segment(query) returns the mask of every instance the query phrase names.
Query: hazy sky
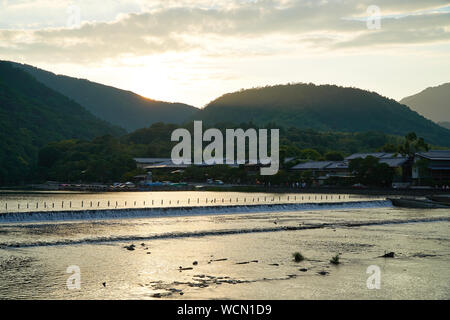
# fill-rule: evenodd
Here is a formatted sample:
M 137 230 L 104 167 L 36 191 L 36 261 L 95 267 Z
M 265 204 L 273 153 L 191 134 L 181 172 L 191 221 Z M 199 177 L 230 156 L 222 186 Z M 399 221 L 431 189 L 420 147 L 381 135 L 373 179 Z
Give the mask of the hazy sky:
M 132 91 L 153 99 L 185 102 L 201 108 L 211 100 L 227 92 L 263 85 L 296 82 L 326 83 L 364 88 L 398 100 L 427 88 L 450 81 L 450 1 L 434 0 L 155 0 L 76 0 L 72 1 L 58 0 L 0 0 L 0 59 L 25 63 L 58 73 L 87 79 Z

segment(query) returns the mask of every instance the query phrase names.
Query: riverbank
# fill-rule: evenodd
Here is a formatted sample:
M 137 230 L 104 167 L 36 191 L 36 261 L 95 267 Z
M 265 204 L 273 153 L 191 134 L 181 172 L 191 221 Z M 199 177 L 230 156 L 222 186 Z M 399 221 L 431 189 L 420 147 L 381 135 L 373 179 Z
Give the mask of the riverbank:
M 283 194 L 287 193 L 296 194 L 309 194 L 313 193 L 322 194 L 348 194 L 357 195 L 380 196 L 422 196 L 443 195 L 450 194 L 450 190 L 446 190 L 433 188 L 409 188 L 405 189 L 383 188 L 356 188 L 334 187 L 295 188 L 275 187 L 254 186 L 246 185 L 222 185 L 224 186 L 201 184 L 191 184 L 193 185 L 172 187 L 170 186 L 161 186 L 149 188 L 116 190 L 118 189 L 93 190 L 75 189 L 47 189 L 45 188 L 37 189 L 22 187 L 8 187 L 0 188 L 0 193 L 36 193 L 59 192 L 69 192 L 73 193 L 80 192 L 84 193 L 125 192 L 180 192 L 184 191 L 197 192 L 228 192 L 251 193 L 266 193 Z
M 243 186 L 223 187 L 209 186 L 202 189 L 206 191 L 219 191 L 242 192 L 292 193 L 305 194 L 315 193 L 320 194 L 348 194 L 359 195 L 382 196 L 398 195 L 399 196 L 420 196 L 437 195 L 450 194 L 450 190 L 434 189 L 410 189 L 412 188 L 404 189 L 382 188 L 359 188 L 327 187 L 305 188 L 297 189 L 299 188 L 271 188 L 255 186 Z

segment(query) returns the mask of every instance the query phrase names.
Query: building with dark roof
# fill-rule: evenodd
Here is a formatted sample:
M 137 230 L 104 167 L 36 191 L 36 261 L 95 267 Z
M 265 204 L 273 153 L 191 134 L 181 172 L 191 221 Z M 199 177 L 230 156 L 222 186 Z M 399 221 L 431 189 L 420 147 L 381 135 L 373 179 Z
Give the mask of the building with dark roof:
M 357 153 L 348 157 L 343 161 L 311 161 L 298 164 L 290 169 L 293 170 L 303 172 L 308 171 L 312 172 L 313 177 L 321 181 L 325 180 L 332 177 L 339 178 L 348 178 L 353 177 L 353 173 L 349 169 L 349 165 L 351 161 L 360 158 L 364 159 L 370 156 L 377 158 L 379 162 L 389 165 L 389 167 L 398 169 L 398 180 L 406 181 L 410 181 L 411 177 L 411 162 L 408 157 L 393 153 Z
M 328 179 L 332 177 L 342 178 L 346 178 L 353 177 L 349 171 L 348 162 L 344 161 L 309 161 L 311 162 L 302 163 L 298 164 L 290 169 L 294 171 L 304 172 L 308 171 L 311 172 L 313 177 L 321 184 Z
M 342 161 L 309 161 L 311 162 L 301 163 L 291 168 L 291 170 L 302 171 L 312 171 L 314 175 L 319 174 L 348 174 L 348 162 Z
M 309 170 L 315 171 L 313 170 L 319 171 L 323 170 L 327 167 L 333 163 L 333 161 L 311 161 L 309 162 L 301 163 L 296 165 L 291 168 L 293 170 L 298 170 L 302 171 Z
M 389 153 L 380 152 L 376 153 L 356 153 L 349 156 L 344 159 L 348 161 L 353 160 L 359 158 L 365 159 L 366 158 L 369 156 L 371 156 L 380 159 L 388 159 L 401 158 L 405 158 L 405 157 L 398 153 Z
M 416 153 L 412 172 L 412 178 L 419 184 L 423 183 L 425 179 L 426 180 L 432 180 L 429 182 L 433 182 L 439 184 L 450 184 L 450 150 L 432 150 L 432 151 Z
M 138 168 L 145 168 L 149 166 L 160 165 L 164 163 L 168 163 L 170 161 L 171 163 L 171 159 L 169 158 L 134 158 L 134 162 L 135 161 Z

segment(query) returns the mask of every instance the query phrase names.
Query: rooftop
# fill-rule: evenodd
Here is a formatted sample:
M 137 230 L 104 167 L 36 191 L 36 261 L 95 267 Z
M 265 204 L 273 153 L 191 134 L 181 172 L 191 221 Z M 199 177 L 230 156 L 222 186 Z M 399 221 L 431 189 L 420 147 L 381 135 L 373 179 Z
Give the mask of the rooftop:
M 299 170 L 319 170 L 327 168 L 327 167 L 335 162 L 332 161 L 310 161 L 312 162 L 300 163 L 290 169 Z
M 420 157 L 432 160 L 441 160 L 450 161 L 450 150 L 433 150 L 426 152 L 421 152 L 415 154 Z
M 325 168 L 327 169 L 348 169 L 348 166 L 349 168 L 348 162 L 344 161 L 337 161 L 332 163 Z
M 356 153 L 349 156 L 344 159 L 347 160 L 351 160 L 359 158 L 365 159 L 366 157 L 371 156 L 380 159 L 403 158 L 401 157 L 404 157 L 400 154 L 396 153 L 386 153 L 381 152 L 377 153 Z
M 134 158 L 135 161 L 140 164 L 151 164 L 164 162 L 168 161 L 172 161 L 171 160 L 170 158 Z
M 408 160 L 408 158 L 404 157 L 406 158 L 401 158 L 383 159 L 383 158 L 379 160 L 379 163 L 383 163 L 387 164 L 391 167 L 399 167 L 406 163 Z
M 345 170 L 349 168 L 349 161 L 345 160 L 346 161 L 312 161 L 304 163 L 299 164 L 291 168 L 295 170 L 337 170 L 341 169 Z M 405 157 L 401 158 L 380 158 L 378 163 L 385 163 L 392 167 L 400 167 L 409 160 Z

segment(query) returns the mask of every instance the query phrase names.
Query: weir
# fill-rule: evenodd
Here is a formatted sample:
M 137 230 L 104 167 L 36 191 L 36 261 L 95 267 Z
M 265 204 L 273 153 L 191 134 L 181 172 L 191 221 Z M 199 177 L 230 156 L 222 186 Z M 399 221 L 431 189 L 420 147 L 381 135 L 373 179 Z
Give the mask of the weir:
M 335 209 L 355 209 L 364 208 L 391 207 L 392 203 L 388 200 L 369 200 L 366 201 L 326 202 L 270 204 L 220 205 L 200 206 L 145 208 L 100 209 L 96 210 L 72 210 L 50 211 L 16 212 L 0 213 L 0 223 L 36 222 L 47 221 L 88 220 L 102 220 L 115 219 L 138 218 L 164 217 L 177 216 L 216 215 L 256 213 L 266 212 L 287 211 L 328 210 Z
M 72 195 L 71 193 L 66 194 L 38 196 L 33 196 L 25 195 L 22 199 L 18 198 L 5 196 L 0 196 L 0 214 L 5 213 L 39 212 L 42 211 L 48 212 L 97 210 L 161 208 L 174 207 L 182 208 L 187 207 L 202 207 L 202 206 L 255 204 L 259 205 L 278 204 L 302 204 L 323 202 L 324 203 L 375 200 L 385 200 L 387 197 L 380 197 L 340 194 L 286 194 L 280 195 L 256 193 L 250 194 L 227 192 L 223 193 L 205 192 L 198 195 L 191 193 L 175 193 L 169 192 L 157 193 L 153 192 L 131 193 L 93 193 Z

